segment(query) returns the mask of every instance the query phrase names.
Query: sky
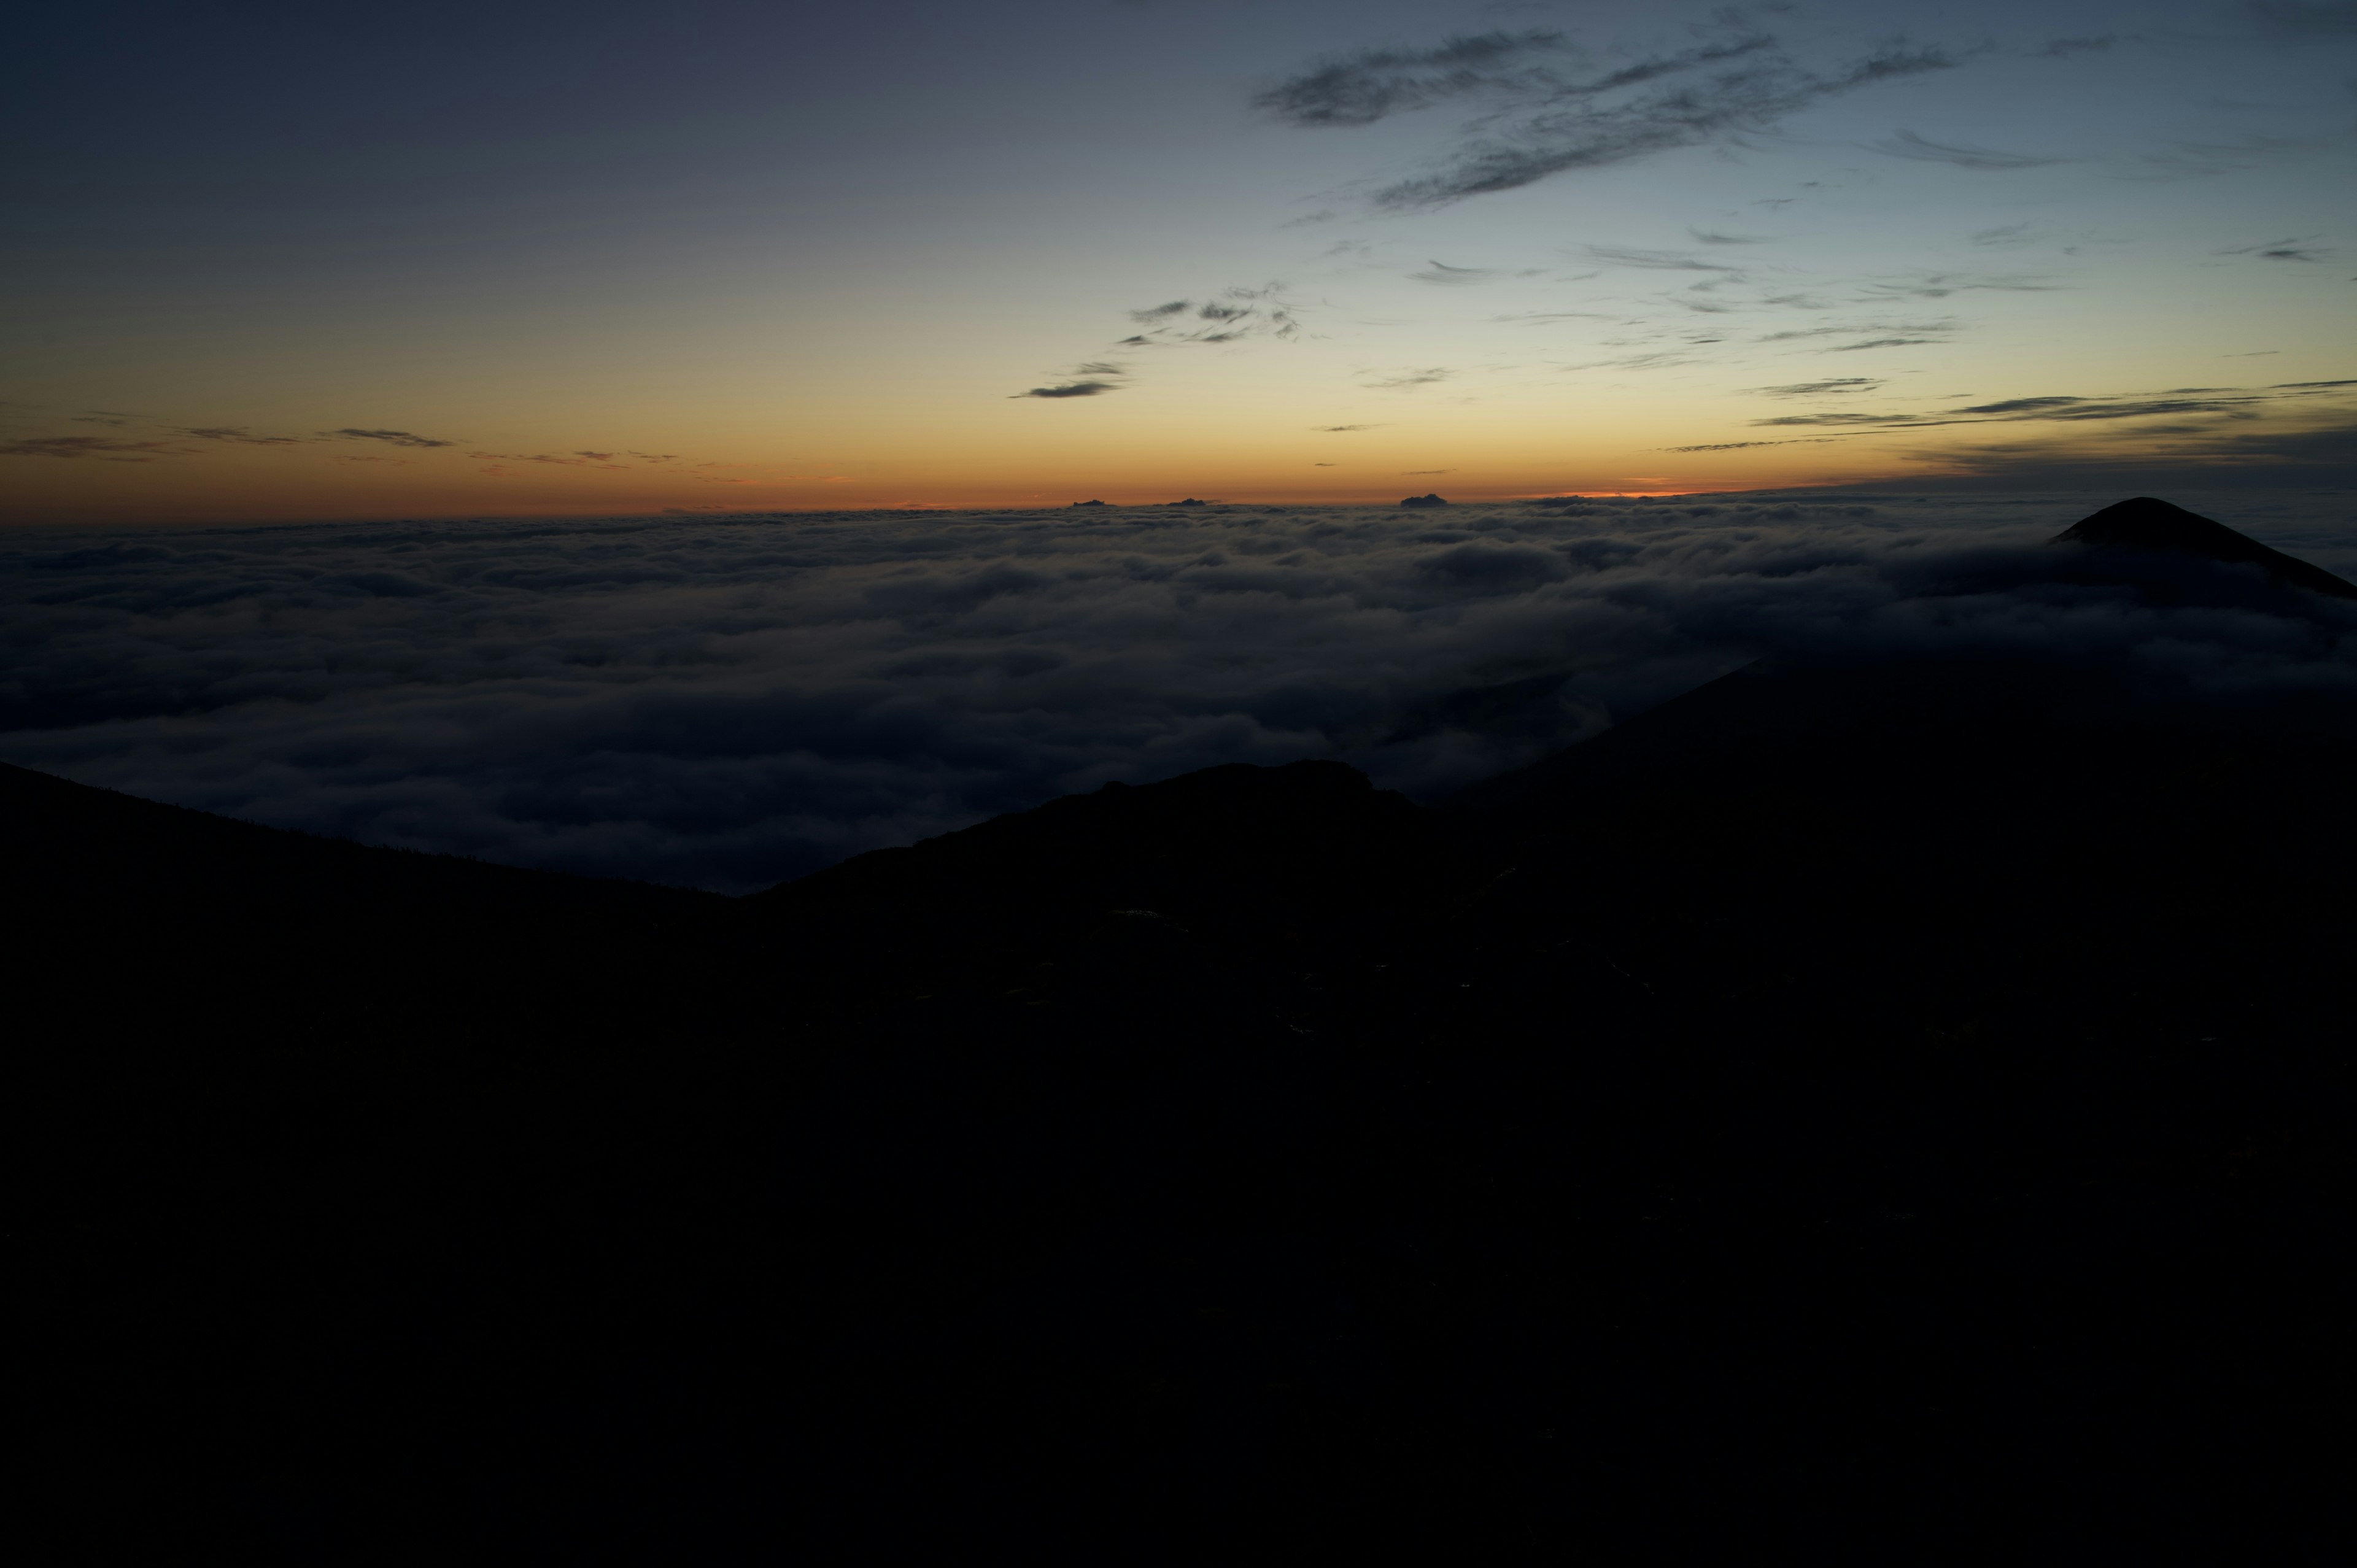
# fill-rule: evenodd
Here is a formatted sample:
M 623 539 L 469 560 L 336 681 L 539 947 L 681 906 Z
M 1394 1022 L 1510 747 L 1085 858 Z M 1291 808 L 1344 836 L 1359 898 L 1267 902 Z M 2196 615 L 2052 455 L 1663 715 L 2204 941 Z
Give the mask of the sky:
M 16 26 L 9 64 L 5 374 L 0 384 L 0 521 L 44 527 L 737 514 L 1211 499 L 1295 505 L 1859 486 L 1979 492 L 2357 489 L 2357 6 L 2336 0 L 2066 0 L 1739 6 L 1311 0 L 1056 0 L 824 8 L 700 0 L 667 6 L 425 4 L 386 13 L 267 3 L 58 6 Z

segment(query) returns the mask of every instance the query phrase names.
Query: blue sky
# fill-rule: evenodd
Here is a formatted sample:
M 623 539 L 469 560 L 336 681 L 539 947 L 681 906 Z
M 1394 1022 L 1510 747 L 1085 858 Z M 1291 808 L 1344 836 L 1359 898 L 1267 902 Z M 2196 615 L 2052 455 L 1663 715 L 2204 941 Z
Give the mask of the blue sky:
M 1481 496 L 1919 480 L 2045 486 L 2138 467 L 2273 485 L 2348 481 L 2352 371 L 2357 7 L 2337 3 L 1750 6 L 1075 2 L 1013 6 L 883 5 L 845 16 L 754 5 L 412 7 L 396 16 L 285 6 L 97 5 L 36 20 L 12 66 L 11 345 L 0 451 L 21 521 L 105 521 L 1005 503 L 1204 493 L 1296 501 L 1381 499 L 1438 484 Z

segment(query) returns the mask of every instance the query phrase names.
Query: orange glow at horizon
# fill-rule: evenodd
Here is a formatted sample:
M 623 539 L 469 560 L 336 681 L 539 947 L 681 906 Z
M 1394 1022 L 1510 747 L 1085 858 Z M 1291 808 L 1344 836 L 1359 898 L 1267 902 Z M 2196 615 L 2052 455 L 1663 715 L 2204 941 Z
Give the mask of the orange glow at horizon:
M 696 465 L 480 458 L 488 450 L 412 449 L 398 456 L 300 446 L 246 447 L 165 439 L 153 451 L 17 460 L 0 521 L 13 525 L 273 522 L 440 518 L 1054 506 L 1089 499 L 1138 506 L 1192 497 L 1245 504 L 1385 504 L 1436 489 L 1453 500 L 1503 501 L 1577 495 L 1644 497 L 1887 482 L 1932 477 L 1932 466 L 1866 453 L 1836 466 L 1818 448 L 1696 458 L 1685 471 L 1634 473 L 1608 455 L 1499 451 L 1505 442 L 1431 468 L 1405 467 L 1431 448 L 1396 455 L 1362 442 L 1353 461 L 1302 475 L 1298 455 L 1259 452 L 1195 465 L 1157 451 L 1060 453 L 1046 440 L 1025 451 L 953 455 L 936 445 L 921 462 L 868 461 L 812 466 L 697 456 Z

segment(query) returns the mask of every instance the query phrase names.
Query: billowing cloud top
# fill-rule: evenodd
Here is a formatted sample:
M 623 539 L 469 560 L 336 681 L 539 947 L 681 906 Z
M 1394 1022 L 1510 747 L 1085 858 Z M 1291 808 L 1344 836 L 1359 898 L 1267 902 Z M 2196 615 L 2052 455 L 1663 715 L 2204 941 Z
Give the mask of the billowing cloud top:
M 0 630 L 16 651 L 0 691 L 0 757 L 97 784 L 286 826 L 511 862 L 741 890 L 1115 779 L 1140 782 L 1220 762 L 1340 757 L 1409 791 L 1438 791 L 1544 754 L 1762 653 L 1885 650 L 1970 642 L 2112 651 L 2213 683 L 2357 682 L 2357 607 L 2323 600 L 2311 621 L 2221 602 L 2154 605 L 2102 585 L 2009 589 L 2052 568 L 2044 540 L 2094 508 L 2084 496 L 1937 500 L 1900 494 L 1543 502 L 1438 511 L 1222 507 L 322 527 L 0 537 Z M 2335 498 L 2174 497 L 2330 569 L 2357 574 L 2357 537 Z

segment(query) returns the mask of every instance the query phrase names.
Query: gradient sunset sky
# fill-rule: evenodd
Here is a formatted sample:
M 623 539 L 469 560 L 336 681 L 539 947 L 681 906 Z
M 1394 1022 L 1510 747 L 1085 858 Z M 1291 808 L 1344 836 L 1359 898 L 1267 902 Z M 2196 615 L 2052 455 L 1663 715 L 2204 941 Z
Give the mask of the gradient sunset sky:
M 2174 473 L 2206 483 L 2357 485 L 2357 5 L 2283 0 L 2063 0 L 1748 6 L 1309 0 L 1052 0 L 828 8 L 695 0 L 673 5 L 89 5 L 19 24 L 8 93 L 16 147 L 0 469 L 7 521 L 107 523 L 1131 502 L 1189 497 L 1310 502 L 1884 483 L 2118 489 L 2120 475 Z

